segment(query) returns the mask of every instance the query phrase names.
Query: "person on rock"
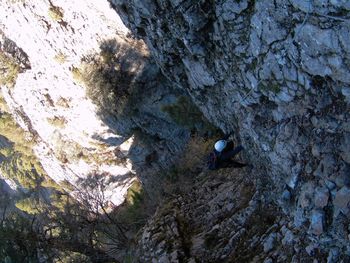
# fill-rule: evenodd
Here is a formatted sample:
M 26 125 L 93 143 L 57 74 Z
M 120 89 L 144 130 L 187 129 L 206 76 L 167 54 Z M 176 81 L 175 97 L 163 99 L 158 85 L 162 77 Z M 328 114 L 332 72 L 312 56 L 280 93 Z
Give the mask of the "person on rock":
M 239 168 L 247 166 L 248 164 L 238 162 L 234 160 L 233 161 L 233 157 L 237 155 L 238 153 L 244 149 L 245 148 L 241 145 L 234 147 L 234 144 L 232 140 L 228 140 L 231 134 L 228 134 L 221 139 L 216 142 L 213 150 L 209 155 L 208 163 L 208 167 L 210 170 L 214 170 L 222 168 Z

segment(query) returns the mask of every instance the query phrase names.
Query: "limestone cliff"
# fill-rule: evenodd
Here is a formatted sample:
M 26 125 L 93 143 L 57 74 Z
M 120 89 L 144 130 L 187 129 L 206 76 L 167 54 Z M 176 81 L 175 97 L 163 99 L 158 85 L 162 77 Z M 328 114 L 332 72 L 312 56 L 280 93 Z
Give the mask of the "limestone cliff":
M 181 94 L 173 90 L 149 57 L 148 49 L 143 42 L 133 39 L 119 17 L 106 1 L 62 1 L 2 1 L 0 5 L 1 52 L 15 58 L 20 68 L 18 77 L 14 85 L 2 85 L 2 94 L 17 122 L 26 130 L 30 132 L 35 145 L 35 152 L 47 174 L 58 183 L 65 186 L 72 185 L 75 192 L 87 192 L 98 196 L 96 184 L 102 185 L 105 202 L 115 205 L 121 204 L 128 188 L 138 175 L 144 178 L 143 183 L 147 183 L 149 172 L 171 164 L 170 157 L 179 150 L 189 137 L 189 130 L 176 124 L 171 117 L 162 110 L 163 106 L 173 104 Z M 118 100 L 118 104 L 101 105 L 87 96 L 86 85 L 82 80 L 82 65 L 93 65 L 98 62 L 88 59 L 96 57 L 107 65 L 106 59 L 112 60 L 126 68 L 120 70 L 127 80 L 128 99 Z M 110 97 L 117 96 L 111 90 L 106 89 L 106 102 Z M 104 92 L 94 86 L 90 92 Z M 87 73 L 97 75 L 98 71 Z M 66 190 L 73 191 L 69 186 Z M 153 160 L 148 157 L 153 154 Z
M 0 4 L 1 51 L 17 58 L 20 73 L 14 86 L 2 86 L 3 95 L 16 121 L 32 135 L 36 142 L 35 151 L 48 175 L 58 182 L 67 181 L 78 188 L 88 184 L 90 192 L 100 189 L 86 183 L 93 177 L 101 179 L 108 200 L 117 205 L 121 203 L 126 190 L 136 175 L 150 187 L 155 180 L 153 172 L 170 165 L 189 139 L 191 127 L 200 130 L 202 124 L 195 124 L 188 113 L 179 112 L 190 121 L 175 121 L 168 106 L 182 103 L 181 96 L 189 96 L 210 121 L 225 132 L 234 131 L 236 140 L 245 146 L 244 158 L 250 161 L 254 167 L 240 171 L 224 170 L 212 173 L 204 172 L 196 175 L 190 189 L 169 198 L 140 233 L 131 254 L 137 262 L 307 262 L 314 260 L 333 262 L 348 262 L 350 255 L 349 237 L 350 199 L 350 60 L 350 3 L 345 0 L 238 1 L 230 0 L 146 0 L 129 0 L 87 1 L 16 1 L 4 0 Z M 107 88 L 102 98 L 95 96 L 94 89 L 86 91 L 81 79 L 82 72 L 91 73 L 92 80 L 110 88 L 111 81 L 95 79 L 95 72 L 89 71 L 89 65 L 96 65 L 103 76 L 119 78 L 118 95 Z M 98 65 L 102 61 L 111 66 L 105 71 Z
M 246 148 L 247 155 L 256 168 L 253 172 L 258 177 L 269 178 L 269 197 L 285 214 L 288 225 L 284 230 L 285 238 L 290 240 L 291 235 L 305 233 L 306 237 L 301 250 L 295 245 L 294 250 L 298 255 L 306 248 L 309 254 L 316 248 L 326 254 L 330 263 L 348 259 L 349 251 L 348 240 L 349 206 L 350 132 L 349 128 L 350 80 L 349 56 L 350 52 L 350 5 L 348 1 L 264 1 L 233 1 L 229 0 L 215 1 L 152 1 L 134 1 L 112 0 L 114 6 L 128 27 L 145 41 L 162 72 L 172 81 L 187 92 L 209 120 L 226 132 L 235 131 L 237 138 Z M 214 258 L 201 257 L 200 262 L 213 262 Z M 228 254 L 222 253 L 222 260 L 231 262 Z M 225 234 L 226 239 L 234 238 L 235 232 Z M 273 255 L 270 259 L 266 256 L 267 263 L 279 258 Z M 191 250 L 188 255 L 197 254 Z M 296 262 L 302 259 L 294 256 Z

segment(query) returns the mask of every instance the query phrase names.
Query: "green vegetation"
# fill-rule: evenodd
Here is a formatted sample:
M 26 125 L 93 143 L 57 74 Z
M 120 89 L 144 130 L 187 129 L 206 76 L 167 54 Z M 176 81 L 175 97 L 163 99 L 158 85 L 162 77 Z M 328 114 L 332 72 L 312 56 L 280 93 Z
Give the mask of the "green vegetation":
M 68 191 L 70 192 L 74 190 L 74 186 L 66 180 L 64 180 L 60 182 L 60 186 L 64 189 L 66 190 L 64 191 Z
M 2 71 L 0 77 L 0 85 L 5 85 L 9 87 L 13 87 L 15 83 L 19 73 L 20 69 L 20 67 L 16 61 L 11 57 L 2 52 L 0 52 L 0 67 Z
M 59 7 L 55 6 L 52 5 L 49 9 L 48 12 L 49 15 L 52 20 L 57 21 L 61 21 L 63 18 L 63 9 Z
M 46 177 L 41 183 L 41 187 L 54 189 L 60 192 L 64 192 L 64 190 L 62 186 L 58 184 L 53 180 L 49 177 Z
M 19 200 L 20 201 L 16 202 L 16 207 L 24 212 L 25 212 L 32 215 L 39 214 L 45 211 L 45 204 L 38 198 L 32 196 L 27 198 Z
M 73 66 L 71 71 L 72 73 L 73 78 L 76 82 L 80 83 L 84 83 L 84 77 L 83 79 L 82 69 L 80 69 L 76 67 Z
M 73 79 L 77 82 L 85 86 L 87 95 L 98 107 L 101 115 L 114 114 L 114 115 L 122 112 L 123 108 L 127 101 L 135 85 L 134 81 L 138 70 L 143 66 L 144 54 L 141 54 L 140 47 L 133 48 L 132 43 L 125 44 L 118 43 L 113 39 L 102 42 L 100 46 L 100 53 L 91 55 L 83 59 L 81 64 L 77 67 L 73 67 L 72 71 Z
M 59 53 L 55 55 L 54 60 L 58 62 L 60 64 L 62 64 L 66 62 L 67 56 L 61 52 L 59 52 Z
M 163 107 L 162 110 L 170 115 L 170 117 L 178 124 L 190 128 L 191 130 L 203 132 L 213 132 L 215 129 L 204 117 L 203 115 L 195 105 L 188 98 L 184 96 L 180 96 L 174 104 L 168 105 Z
M 26 218 L 16 213 L 10 213 L 6 215 L 6 219 L 1 221 L 2 223 L 0 229 L 0 256 L 1 262 L 7 263 L 24 262 L 32 263 L 39 262 L 37 250 L 37 245 L 35 234 L 34 236 L 31 227 L 30 229 L 31 223 L 30 218 Z
M 52 118 L 47 118 L 48 123 L 49 123 L 53 126 L 57 128 L 61 129 L 65 127 L 67 121 L 66 120 L 64 117 L 58 117 L 56 116 Z
M 1 135 L 8 139 L 11 144 L 0 149 L 0 153 L 3 160 L 0 165 L 0 168 L 3 175 L 20 183 L 23 187 L 31 189 L 37 187 L 42 182 L 46 175 L 31 149 L 34 145 L 33 140 L 30 135 L 23 130 L 15 123 L 10 114 L 6 113 L 2 113 L 0 120 L 0 135 Z
M 0 112 L 9 112 L 9 109 L 7 104 L 5 100 L 1 95 L 0 98 Z
M 105 219 L 105 215 L 100 216 L 94 212 L 93 205 L 83 207 L 72 200 L 68 194 L 63 194 L 55 191 L 50 197 L 52 204 L 50 202 L 46 203 L 36 197 L 35 193 L 16 202 L 16 207 L 26 213 L 25 217 L 22 213 L 10 212 L 14 209 L 6 209 L 9 205 L 9 201 L 8 197 L 0 196 L 0 209 L 2 212 L 0 228 L 0 258 L 6 262 L 39 262 L 38 257 L 42 258 L 50 258 L 49 262 L 116 262 L 113 258 L 108 255 L 105 248 L 102 248 L 103 243 L 98 238 L 104 231 L 108 231 L 106 235 L 111 234 L 114 230 L 115 226 L 109 221 Z M 116 236 L 113 240 L 117 240 Z
M 69 108 L 70 106 L 69 107 L 69 102 L 66 98 L 60 97 L 56 104 L 58 106 L 65 108 Z
M 114 215 L 117 217 L 118 221 L 127 226 L 128 226 L 129 230 L 135 233 L 145 224 L 150 212 L 153 211 L 150 207 L 150 203 L 147 203 L 143 189 L 141 183 L 137 180 L 133 182 L 133 183 L 129 189 L 128 189 L 125 203 L 119 208 L 118 214 Z
M 86 89 L 86 94 L 100 109 L 104 109 L 113 108 L 127 96 L 127 90 L 132 78 L 126 73 L 124 75 L 111 65 L 105 64 L 103 60 L 97 57 L 93 62 L 81 65 L 81 69 L 75 68 L 74 67 L 72 71 L 73 77 L 77 82 L 85 85 Z

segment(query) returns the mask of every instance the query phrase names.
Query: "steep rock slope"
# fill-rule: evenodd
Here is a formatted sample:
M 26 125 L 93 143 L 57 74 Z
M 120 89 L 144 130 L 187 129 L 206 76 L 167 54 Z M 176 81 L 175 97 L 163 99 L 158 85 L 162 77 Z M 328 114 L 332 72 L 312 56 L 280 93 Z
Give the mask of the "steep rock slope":
M 259 262 L 309 262 L 315 259 L 321 259 L 325 257 L 316 247 L 309 248 L 308 252 L 303 249 L 308 242 L 305 234 L 299 229 L 288 222 L 279 208 L 270 199 L 268 186 L 271 182 L 267 177 L 262 180 L 256 180 L 250 170 L 235 170 L 225 169 L 218 172 L 202 173 L 197 177 L 190 192 L 176 197 L 165 206 L 160 208 L 144 229 L 143 233 L 139 236 L 136 253 L 139 262 Z M 294 250 L 298 251 L 296 256 Z
M 350 254 L 348 244 L 350 161 L 349 156 L 350 128 L 349 110 L 350 98 L 349 59 L 350 5 L 348 1 L 233 1 L 229 0 L 215 1 L 136 1 L 112 0 L 113 4 L 125 23 L 139 36 L 144 39 L 156 61 L 166 76 L 188 93 L 209 119 L 224 131 L 235 131 L 238 139 L 246 146 L 246 152 L 256 168 L 254 174 L 270 175 L 272 188 L 269 195 L 282 209 L 293 226 L 308 233 L 309 245 L 326 248 L 330 260 L 335 262 L 340 254 Z
M 149 172 L 171 164 L 170 157 L 177 153 L 189 137 L 189 130 L 180 127 L 161 109 L 165 105 L 175 103 L 180 94 L 172 89 L 168 82 L 160 75 L 158 69 L 149 57 L 147 48 L 142 42 L 131 38 L 128 30 L 106 1 L 8 1 L 1 1 L 0 7 L 1 51 L 20 60 L 22 54 L 25 59 L 14 87 L 2 86 L 2 93 L 15 119 L 23 128 L 31 133 L 36 143 L 35 151 L 44 169 L 51 178 L 65 186 L 69 184 L 73 186 L 73 192 L 82 192 L 91 194 L 90 198 L 94 199 L 94 192 L 103 189 L 105 201 L 117 206 L 123 202 L 126 191 L 137 175 L 143 177 L 146 184 Z M 110 110 L 104 113 L 87 97 L 84 83 L 80 80 L 81 76 L 79 70 L 84 61 L 93 64 L 89 58 L 103 53 L 106 49 L 110 51 L 103 59 L 111 58 L 120 59 L 119 64 L 127 67 L 130 87 L 128 100 L 124 100 L 122 105 L 107 105 Z M 147 156 L 160 156 L 159 162 L 154 162 Z M 128 57 L 122 52 L 131 50 Z M 66 190 L 72 191 L 69 186 Z

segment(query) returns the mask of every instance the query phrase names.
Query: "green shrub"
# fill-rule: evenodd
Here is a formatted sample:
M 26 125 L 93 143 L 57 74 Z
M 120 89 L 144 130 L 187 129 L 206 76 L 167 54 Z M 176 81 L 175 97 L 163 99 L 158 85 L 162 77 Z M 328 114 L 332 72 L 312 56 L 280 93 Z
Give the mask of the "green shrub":
M 69 102 L 66 98 L 60 97 L 56 104 L 56 105 L 64 108 L 68 108 L 70 107 Z
M 80 83 L 84 83 L 84 79 L 82 74 L 82 70 L 78 68 L 73 66 L 71 71 L 72 73 L 73 78 L 76 82 Z
M 0 85 L 5 85 L 9 87 L 13 87 L 15 83 L 19 73 L 20 69 L 20 67 L 16 61 L 12 58 L 4 53 L 0 52 L 0 67 L 2 71 L 0 75 Z
M 61 52 L 59 52 L 59 53 L 55 55 L 54 60 L 58 62 L 60 64 L 62 64 L 66 62 L 66 60 L 67 56 Z
M 9 112 L 9 108 L 4 98 L 0 95 L 0 112 Z
M 107 40 L 100 44 L 100 53 L 92 55 L 83 59 L 82 63 L 78 69 L 74 67 L 72 71 L 74 79 L 85 86 L 87 95 L 98 107 L 101 115 L 111 114 L 115 115 L 122 112 L 132 91 L 136 87 L 135 80 L 137 75 L 142 68 L 144 64 L 146 54 L 144 54 L 140 47 L 130 41 L 128 44 L 118 43 L 114 40 Z
M 56 190 L 60 192 L 64 192 L 64 189 L 58 184 L 53 180 L 51 178 L 47 177 L 46 176 L 45 181 L 44 179 L 41 183 L 41 186 L 45 188 L 51 188 Z
M 55 6 L 51 6 L 48 11 L 48 13 L 51 19 L 55 21 L 61 21 L 63 18 L 63 9 L 59 7 Z
M 57 128 L 61 128 L 60 129 L 64 128 L 67 122 L 65 118 L 61 117 L 58 117 L 56 116 L 52 118 L 47 118 L 48 123 Z
M 15 206 L 22 211 L 32 215 L 39 214 L 45 211 L 45 205 L 40 199 L 33 197 L 29 197 L 24 199 L 23 199 L 16 202 Z
M 122 223 L 129 226 L 130 230 L 136 231 L 145 224 L 147 218 L 150 212 L 149 205 L 144 197 L 144 192 L 141 183 L 138 181 L 134 181 L 130 188 L 128 189 L 125 203 L 118 209 L 118 213 L 116 215 L 117 219 Z
M 59 181 L 60 186 L 67 191 L 71 191 L 70 192 L 74 190 L 75 188 L 69 181 L 65 180 L 64 180 L 60 182 Z
M 180 96 L 174 104 L 167 105 L 162 107 L 162 110 L 170 115 L 171 118 L 178 124 L 182 126 L 190 128 L 192 130 L 200 132 L 214 132 L 215 128 L 207 121 L 203 115 L 195 105 L 188 98 L 184 96 Z
M 0 134 L 8 139 L 13 144 L 10 146 L 1 148 L 0 152 L 3 156 L 3 160 L 0 164 L 0 168 L 3 175 L 20 183 L 23 187 L 31 189 L 37 187 L 44 179 L 46 175 L 41 165 L 33 152 L 32 148 L 34 145 L 33 140 L 28 140 L 28 134 L 15 123 L 10 114 L 6 113 L 2 113 L 0 120 Z

